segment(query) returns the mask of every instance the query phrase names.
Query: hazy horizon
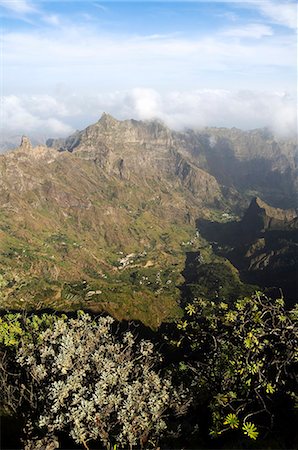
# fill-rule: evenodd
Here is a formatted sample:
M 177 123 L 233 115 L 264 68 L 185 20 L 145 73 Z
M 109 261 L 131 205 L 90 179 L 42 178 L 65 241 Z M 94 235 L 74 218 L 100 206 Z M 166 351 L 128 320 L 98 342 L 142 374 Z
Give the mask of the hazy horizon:
M 295 2 L 274 0 L 162 2 L 156 1 L 141 2 L 107 1 L 52 1 L 0 0 L 1 34 L 1 133 L 3 141 L 24 134 L 37 139 L 66 136 L 98 120 L 104 110 L 120 120 L 133 118 L 139 120 L 160 119 L 168 126 L 175 129 L 213 127 L 236 127 L 244 130 L 267 127 L 281 137 L 294 136 L 297 131 L 297 98 L 296 93 L 297 7 Z

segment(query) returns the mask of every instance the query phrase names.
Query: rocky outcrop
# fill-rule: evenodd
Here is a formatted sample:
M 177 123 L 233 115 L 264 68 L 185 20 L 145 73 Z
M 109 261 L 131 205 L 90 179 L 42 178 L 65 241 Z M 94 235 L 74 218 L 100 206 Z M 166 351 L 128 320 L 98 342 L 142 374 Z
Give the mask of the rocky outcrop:
M 297 218 L 297 212 L 293 209 L 287 209 L 275 208 L 270 206 L 258 197 L 256 197 L 251 201 L 250 205 L 245 214 L 242 221 L 242 225 L 243 229 L 255 230 L 257 232 L 263 232 L 267 230 L 281 229 L 285 229 L 289 227 L 292 222 Z

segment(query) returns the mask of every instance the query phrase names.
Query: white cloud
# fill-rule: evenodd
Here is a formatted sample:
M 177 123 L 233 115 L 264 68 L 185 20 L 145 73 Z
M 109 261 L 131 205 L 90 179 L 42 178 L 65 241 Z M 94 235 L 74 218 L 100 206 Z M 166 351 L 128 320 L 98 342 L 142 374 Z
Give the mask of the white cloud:
M 26 134 L 39 139 L 52 135 L 58 137 L 62 135 L 66 136 L 74 131 L 73 127 L 59 119 L 58 111 L 62 111 L 62 116 L 66 108 L 58 100 L 50 97 L 45 98 L 45 96 L 37 97 L 29 97 L 31 96 L 19 97 L 14 95 L 6 96 L 2 99 L 1 110 L 2 128 L 1 133 L 3 138 L 9 139 L 10 136 Z
M 162 86 L 166 89 L 177 89 L 204 87 L 267 89 L 270 82 L 275 83 L 273 89 L 289 89 L 288 81 L 292 75 L 292 86 L 295 82 L 294 77 L 288 69 L 296 72 L 296 42 L 293 36 L 271 36 L 270 27 L 263 25 L 252 24 L 242 29 L 235 28 L 207 37 L 185 37 L 169 35 L 130 36 L 108 35 L 101 34 L 96 30 L 80 27 L 71 26 L 48 30 L 25 32 L 11 32 L 4 35 L 3 52 L 3 61 L 5 65 L 5 75 L 4 86 L 5 92 L 15 93 L 15 87 L 24 92 L 48 92 L 55 84 L 63 82 L 71 85 L 74 90 L 98 90 L 100 86 L 108 91 L 119 89 L 129 89 L 139 86 L 150 86 L 158 91 Z M 217 80 L 216 86 L 212 81 L 212 77 Z M 253 37 L 258 39 L 242 39 L 247 37 Z M 18 76 L 21 69 L 22 77 Z
M 112 36 L 102 35 L 82 27 L 67 27 L 59 29 L 56 34 L 52 31 L 39 33 L 11 32 L 4 35 L 4 59 L 7 65 L 54 65 L 58 67 L 61 63 L 65 65 L 81 65 L 85 63 L 95 66 L 120 62 L 121 64 L 126 63 L 125 67 L 132 63 L 159 58 L 167 63 L 172 61 L 176 62 L 188 56 L 199 57 L 202 65 L 211 64 L 211 58 L 228 64 L 232 61 L 236 64 L 246 63 L 255 64 L 294 65 L 293 56 L 295 49 L 295 40 L 285 37 L 273 40 L 269 43 L 248 44 L 234 43 L 229 40 L 228 36 L 253 37 L 271 36 L 272 32 L 269 26 L 253 24 L 239 28 L 233 28 L 218 35 L 203 37 L 182 38 L 169 35 L 130 36 Z M 57 23 L 56 17 L 48 20 L 53 20 Z M 227 35 L 225 40 L 221 34 Z M 247 60 L 248 55 L 251 59 Z
M 290 28 L 295 29 L 297 28 L 297 6 L 296 2 L 273 1 L 269 1 L 260 1 L 256 2 L 256 6 L 263 15 L 268 18 L 273 22 L 277 24 L 283 25 Z
M 0 0 L 0 8 L 1 6 L 8 10 L 18 14 L 28 14 L 37 12 L 37 10 L 33 3 L 27 0 Z
M 60 17 L 56 14 L 50 14 L 46 15 L 43 15 L 42 18 L 43 21 L 50 25 L 55 26 L 61 25 L 61 21 Z
M 152 89 L 137 88 L 132 90 L 132 92 L 128 94 L 127 98 L 129 101 L 129 105 L 134 112 L 137 117 L 144 119 L 151 119 L 155 117 L 159 117 L 162 109 L 162 101 L 161 97 L 158 92 Z
M 91 96 L 68 94 L 59 97 L 49 96 L 8 96 L 4 98 L 2 115 L 4 119 L 5 129 L 4 137 L 7 141 L 11 135 L 29 134 L 32 138 L 66 136 L 77 128 L 81 129 L 97 120 L 104 110 L 119 119 L 135 118 L 140 120 L 161 119 L 169 126 L 175 129 L 192 128 L 198 129 L 207 126 L 231 127 L 235 126 L 244 129 L 249 129 L 267 126 L 280 136 L 293 136 L 297 131 L 296 99 L 284 93 L 272 93 L 248 91 L 210 90 L 173 91 L 162 94 L 152 89 L 138 88 L 128 91 L 117 91 L 109 93 L 95 93 Z
M 153 115 L 160 118 L 172 127 L 181 129 L 185 127 L 198 128 L 206 126 L 216 126 L 231 127 L 235 126 L 244 129 L 249 129 L 267 126 L 272 129 L 279 135 L 294 135 L 297 131 L 297 124 L 296 103 L 295 99 L 288 96 L 284 93 L 272 93 L 245 91 L 240 91 L 236 92 L 224 90 L 193 90 L 195 91 L 171 92 L 161 98 L 160 103 L 160 110 Z M 148 91 L 144 105 L 144 110 L 141 109 L 142 99 L 142 92 L 140 92 L 140 97 L 136 99 L 138 117 L 144 119 L 149 119 L 147 106 L 149 93 Z M 134 91 L 134 99 L 137 95 Z
M 266 25 L 260 24 L 247 24 L 249 25 L 244 25 L 241 27 L 234 27 L 224 31 L 224 32 L 221 33 L 225 36 L 227 36 L 239 38 L 245 38 L 260 39 L 267 36 L 272 36 L 273 32 L 272 28 Z
M 297 3 L 290 0 L 189 0 L 190 2 L 197 3 L 218 3 L 237 4 L 243 7 L 248 7 L 253 8 L 260 12 L 263 16 L 273 23 L 285 26 L 293 29 L 297 28 Z M 41 18 L 47 20 L 47 16 L 43 14 L 42 10 L 35 5 L 37 4 L 29 0 L 0 0 L 0 5 L 9 11 L 22 15 L 38 13 L 44 17 Z M 109 10 L 106 5 L 95 2 L 92 5 L 103 12 L 107 12 Z M 235 20 L 237 17 L 236 13 L 229 12 L 224 13 L 229 20 Z M 169 0 L 169 2 L 177 2 L 180 0 Z M 51 24 L 51 15 L 49 17 L 48 23 Z M 140 0 L 132 0 L 137 3 L 142 1 Z M 151 0 L 157 2 L 160 0 Z M 55 25 L 55 20 L 52 24 Z
M 284 26 L 293 29 L 297 29 L 297 4 L 295 1 L 287 0 L 208 0 L 208 3 L 217 3 L 238 4 L 238 6 L 246 8 L 247 7 L 255 9 L 261 13 L 263 17 L 269 19 L 270 22 Z M 189 0 L 198 3 L 206 3 L 206 0 Z
M 92 3 L 94 7 L 95 7 L 104 12 L 107 12 L 108 10 L 109 9 L 105 6 L 101 4 L 95 2 L 93 3 Z

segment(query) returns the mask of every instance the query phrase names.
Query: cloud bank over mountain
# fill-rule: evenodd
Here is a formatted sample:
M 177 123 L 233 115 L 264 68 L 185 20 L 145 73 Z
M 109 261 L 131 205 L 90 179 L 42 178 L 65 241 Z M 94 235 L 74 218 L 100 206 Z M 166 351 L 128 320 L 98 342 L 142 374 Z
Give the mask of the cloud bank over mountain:
M 78 95 L 66 91 L 58 92 L 54 95 L 11 95 L 3 97 L 2 112 L 3 119 L 7 125 L 3 136 L 8 139 L 11 135 L 28 134 L 35 138 L 43 140 L 50 136 L 54 137 L 65 136 L 77 129 L 97 120 L 104 110 L 120 119 L 134 118 L 144 120 L 157 118 L 162 120 L 169 126 L 176 129 L 193 128 L 197 129 L 207 126 L 230 127 L 234 126 L 243 129 L 250 129 L 260 127 L 270 127 L 277 136 L 289 137 L 295 135 L 297 122 L 296 105 L 296 99 L 282 92 L 269 93 L 244 90 L 236 92 L 225 90 L 212 90 L 208 89 L 181 91 L 170 91 L 163 94 L 154 89 L 142 88 L 137 88 L 127 91 L 119 91 L 89 95 Z

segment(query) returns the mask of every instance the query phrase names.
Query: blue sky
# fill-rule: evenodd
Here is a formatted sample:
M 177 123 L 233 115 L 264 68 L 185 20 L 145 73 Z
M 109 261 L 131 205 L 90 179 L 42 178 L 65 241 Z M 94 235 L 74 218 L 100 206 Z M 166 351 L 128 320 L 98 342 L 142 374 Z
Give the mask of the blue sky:
M 164 2 L 154 1 L 68 1 L 0 0 L 1 38 L 2 44 L 1 106 L 2 132 L 7 137 L 23 133 L 42 138 L 52 135 L 65 135 L 98 119 L 104 110 L 121 119 L 126 118 L 149 119 L 158 117 L 174 128 L 213 126 L 236 126 L 244 129 L 268 126 L 281 135 L 292 135 L 296 130 L 297 26 L 297 2 L 276 0 Z

